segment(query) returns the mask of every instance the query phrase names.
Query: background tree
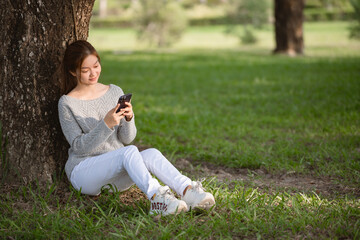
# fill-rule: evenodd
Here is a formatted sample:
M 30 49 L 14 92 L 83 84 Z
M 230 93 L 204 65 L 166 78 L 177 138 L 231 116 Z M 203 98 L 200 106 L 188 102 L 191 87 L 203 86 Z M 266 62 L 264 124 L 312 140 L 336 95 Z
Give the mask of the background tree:
M 275 18 L 275 33 L 276 47 L 273 53 L 280 53 L 287 54 L 293 56 L 304 53 L 303 27 L 304 17 L 303 12 L 305 4 L 305 0 L 275 0 L 274 12 Z
M 229 34 L 237 36 L 243 44 L 249 44 L 256 43 L 257 39 L 248 26 L 255 28 L 261 28 L 264 24 L 268 22 L 269 18 L 268 11 L 269 5 L 267 0 L 255 0 L 257 1 L 249 0 L 232 0 L 228 2 L 227 13 L 228 25 L 226 31 Z M 237 28 L 238 24 L 241 24 L 243 27 L 243 32 Z
M 327 8 L 325 9 L 331 10 L 335 8 L 344 8 L 348 2 L 350 0 L 319 0 L 323 7 Z
M 360 0 L 350 0 L 351 3 L 355 11 L 354 13 L 355 21 L 350 28 L 350 38 L 360 39 Z
M 150 46 L 165 47 L 170 45 L 179 39 L 187 27 L 187 20 L 185 12 L 179 2 L 175 0 L 139 0 L 135 8 L 134 24 L 140 41 L 148 42 Z
M 56 85 L 59 75 L 59 67 L 63 53 L 68 43 L 78 39 L 87 39 L 89 23 L 94 0 L 78 0 L 46 1 L 24 0 L 2 0 L 0 4 L 0 13 L 1 29 L 0 41 L 1 45 L 0 52 L 0 80 L 1 84 L 0 107 L 0 119 L 2 126 L 2 151 L 7 153 L 2 155 L 0 176 L 2 180 L 12 180 L 16 177 L 26 182 L 35 180 L 44 181 L 51 180 L 52 174 L 61 170 L 67 157 L 67 146 L 58 123 L 57 104 L 60 94 Z
M 99 0 L 99 16 L 103 18 L 105 18 L 107 15 L 107 0 Z

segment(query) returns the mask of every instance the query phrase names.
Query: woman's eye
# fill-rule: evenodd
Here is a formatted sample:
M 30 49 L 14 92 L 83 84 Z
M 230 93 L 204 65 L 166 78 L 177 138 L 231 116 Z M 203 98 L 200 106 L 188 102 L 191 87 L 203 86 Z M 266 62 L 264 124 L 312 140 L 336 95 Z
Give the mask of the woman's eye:
M 97 65 L 95 66 L 93 67 L 96 68 L 99 66 Z

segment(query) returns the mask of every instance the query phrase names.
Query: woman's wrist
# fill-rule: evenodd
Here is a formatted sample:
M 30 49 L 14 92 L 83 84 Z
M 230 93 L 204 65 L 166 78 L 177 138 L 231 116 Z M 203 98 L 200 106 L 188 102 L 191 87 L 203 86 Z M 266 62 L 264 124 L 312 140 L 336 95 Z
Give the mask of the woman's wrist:
M 114 126 L 110 126 L 112 125 L 110 124 L 105 121 L 104 121 L 106 126 L 110 129 L 114 128 L 112 127 Z
M 130 121 L 132 120 L 133 116 L 133 114 L 131 117 L 125 116 L 125 120 L 129 122 Z

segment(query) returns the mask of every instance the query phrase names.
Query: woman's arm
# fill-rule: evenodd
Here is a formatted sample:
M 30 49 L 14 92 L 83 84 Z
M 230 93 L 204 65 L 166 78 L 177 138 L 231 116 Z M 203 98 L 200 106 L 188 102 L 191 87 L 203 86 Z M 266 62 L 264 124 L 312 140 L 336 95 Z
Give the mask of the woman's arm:
M 123 109 L 124 113 L 123 114 L 124 118 L 121 121 L 118 130 L 117 135 L 119 140 L 124 144 L 129 144 L 135 139 L 137 130 L 135 124 L 134 115 L 132 107 L 132 105 L 130 102 L 126 102 L 127 107 Z
M 80 155 L 85 155 L 90 152 L 91 152 L 104 142 L 111 135 L 114 130 L 109 128 L 106 124 L 104 120 L 100 120 L 96 126 L 88 133 L 84 133 L 74 117 L 72 112 L 68 106 L 60 99 L 58 106 L 59 113 L 59 117 L 62 130 L 66 138 L 75 154 Z
M 126 119 L 124 118 L 122 119 L 118 128 L 117 135 L 120 141 L 124 144 L 129 144 L 135 139 L 137 131 L 135 124 L 135 119 L 134 114 L 130 121 L 126 121 Z

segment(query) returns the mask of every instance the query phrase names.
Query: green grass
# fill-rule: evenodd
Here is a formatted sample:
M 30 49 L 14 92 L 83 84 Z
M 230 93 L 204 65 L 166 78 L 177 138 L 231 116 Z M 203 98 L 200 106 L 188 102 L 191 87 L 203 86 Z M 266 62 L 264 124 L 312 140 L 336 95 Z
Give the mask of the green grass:
M 205 185 L 214 195 L 217 201 L 217 207 L 209 212 L 201 213 L 191 212 L 173 216 L 163 217 L 157 220 L 148 215 L 149 203 L 144 200 L 138 200 L 131 206 L 119 202 L 119 193 L 112 194 L 105 192 L 97 201 L 79 194 L 73 190 L 68 194 L 61 194 L 54 184 L 46 191 L 36 187 L 22 187 L 1 196 L 0 237 L 5 238 L 10 236 L 19 239 L 113 239 L 117 238 L 132 239 L 195 239 L 204 238 L 208 239 L 255 238 L 273 239 L 298 238 L 336 238 L 359 239 L 360 220 L 359 200 L 345 198 L 334 200 L 321 199 L 317 194 L 306 194 L 300 193 L 292 195 L 282 192 L 264 193 L 252 188 L 246 188 L 238 181 L 231 190 L 227 184 L 222 184 L 213 179 L 208 179 Z
M 201 162 L 206 161 L 222 165 L 254 169 L 264 167 L 269 170 L 294 170 L 298 172 L 340 177 L 358 185 L 360 181 L 360 143 L 359 130 L 360 111 L 359 57 L 339 57 L 335 58 L 311 57 L 291 58 L 223 50 L 201 51 L 183 51 L 175 53 L 160 53 L 138 52 L 128 55 L 116 55 L 107 52 L 103 52 L 103 82 L 119 84 L 125 91 L 134 93 L 133 103 L 139 131 L 136 144 L 156 147 L 174 158 L 185 158 Z
M 225 166 L 236 168 L 265 169 L 274 175 L 293 171 L 303 176 L 325 179 L 329 177 L 338 185 L 360 189 L 360 43 L 348 40 L 345 35 L 347 23 L 342 22 L 309 24 L 305 25 L 307 44 L 307 56 L 295 58 L 271 55 L 272 43 L 271 27 L 257 32 L 262 39 L 255 47 L 240 46 L 232 39 L 234 45 L 224 45 L 221 27 L 191 28 L 185 37 L 198 36 L 197 40 L 178 43 L 173 49 L 144 51 L 134 45 L 134 33 L 130 30 L 91 30 L 90 41 L 99 49 L 102 60 L 102 82 L 106 84 L 112 83 L 121 86 L 125 92 L 132 92 L 138 132 L 135 145 L 157 147 L 173 162 L 183 157 L 196 164 L 209 162 L 220 167 Z M 323 239 L 360 239 L 360 207 L 359 194 L 352 195 L 341 192 L 333 195 L 311 192 L 303 192 L 297 189 L 257 188 L 256 183 L 248 184 L 244 181 L 221 182 L 214 176 L 206 176 L 204 186 L 215 195 L 217 207 L 208 213 L 189 213 L 155 219 L 148 215 L 149 203 L 143 198 L 137 199 L 130 205 L 121 201 L 128 193 L 104 193 L 96 201 L 56 182 L 46 189 L 34 186 L 23 186 L 17 189 L 0 188 L 0 238 L 51 239 L 155 238 L 160 239 L 238 238 L 289 239 L 300 238 Z M 219 42 L 210 41 L 214 35 Z M 202 47 L 200 39 L 207 39 Z
M 267 25 L 260 29 L 255 29 L 254 32 L 259 41 L 253 46 L 240 45 L 239 41 L 236 37 L 224 34 L 226 27 L 222 26 L 189 27 L 181 39 L 173 47 L 171 51 L 177 51 L 193 49 L 227 49 L 232 51 L 237 50 L 242 52 L 246 51 L 266 53 L 270 53 L 275 47 L 275 41 L 273 25 Z M 306 48 L 305 52 L 307 56 L 325 56 L 329 57 L 346 56 L 359 56 L 360 48 L 359 41 L 348 39 L 349 33 L 350 22 L 304 22 L 304 39 Z M 89 41 L 93 43 L 98 50 L 109 51 L 125 51 L 144 50 L 144 45 L 137 42 L 135 30 L 129 29 L 118 29 L 114 28 L 102 29 L 90 29 Z

